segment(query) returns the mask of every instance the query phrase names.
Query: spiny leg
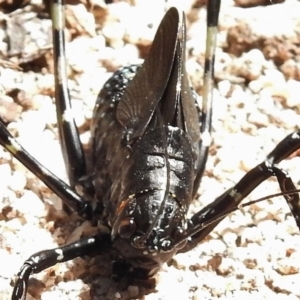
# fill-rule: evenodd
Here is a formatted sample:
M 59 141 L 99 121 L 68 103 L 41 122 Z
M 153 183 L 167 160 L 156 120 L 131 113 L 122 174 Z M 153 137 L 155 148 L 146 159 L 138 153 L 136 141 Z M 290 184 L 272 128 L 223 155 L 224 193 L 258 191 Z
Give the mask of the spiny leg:
M 68 86 L 68 79 L 66 73 L 65 42 L 64 30 L 65 28 L 65 17 L 64 0 L 51 0 L 51 12 L 53 35 L 54 62 L 55 78 L 55 95 L 57 115 L 58 125 L 62 150 L 65 163 L 71 187 L 75 187 L 80 184 L 80 180 L 86 175 L 86 166 L 84 154 L 77 127 L 73 116 L 69 91 Z
M 214 71 L 215 51 L 216 45 L 216 41 L 218 29 L 218 22 L 220 6 L 220 0 L 212 0 L 207 2 L 207 27 L 206 50 L 205 57 L 204 80 L 204 86 L 201 116 L 200 123 L 201 123 L 200 132 L 201 136 L 199 156 L 197 170 L 197 174 L 194 182 L 194 186 L 193 195 L 197 193 L 202 175 L 204 171 L 205 165 L 207 160 L 209 147 L 211 143 L 212 104 L 213 100 Z
M 277 179 L 282 192 L 289 190 L 294 191 L 295 187 L 289 175 L 284 171 L 277 167 L 278 163 L 286 158 L 300 148 L 300 130 L 298 130 L 284 138 L 267 157 L 266 160 L 261 163 L 247 173 L 235 186 L 228 190 L 207 206 L 193 216 L 190 221 L 191 221 L 189 228 L 184 238 L 191 237 L 186 247 L 179 252 L 186 252 L 193 248 L 199 243 L 230 213 L 238 209 L 242 200 L 260 184 L 271 176 L 275 176 Z M 297 224 L 300 230 L 300 202 L 298 193 L 285 195 L 284 196 L 287 201 Z
M 99 254 L 110 249 L 111 245 L 111 239 L 110 234 L 103 233 L 90 237 L 86 237 L 68 245 L 56 248 L 50 250 L 46 250 L 38 252 L 30 256 L 24 263 L 19 273 L 13 292 L 12 296 L 12 300 L 22 300 L 26 298 L 29 276 L 32 274 L 41 272 L 41 271 L 58 263 L 64 262 L 75 258 L 95 253 Z

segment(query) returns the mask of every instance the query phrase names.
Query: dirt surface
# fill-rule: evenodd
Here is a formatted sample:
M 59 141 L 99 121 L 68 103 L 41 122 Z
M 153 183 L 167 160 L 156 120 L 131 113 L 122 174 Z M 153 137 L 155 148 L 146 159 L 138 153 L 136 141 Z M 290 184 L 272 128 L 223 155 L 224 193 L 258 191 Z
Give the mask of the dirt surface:
M 191 214 L 208 204 L 239 180 L 245 173 L 262 161 L 278 142 L 288 134 L 299 128 L 300 120 L 300 46 L 300 1 L 292 0 L 277 4 L 247 8 L 236 7 L 234 1 L 222 0 L 216 58 L 213 133 L 213 143 L 199 195 L 190 210 Z M 154 290 L 139 286 L 126 286 L 111 279 L 111 257 L 110 253 L 92 258 L 81 258 L 54 266 L 32 277 L 27 299 L 79 299 L 83 300 L 140 299 L 152 300 L 167 299 L 252 299 L 300 299 L 300 244 L 299 231 L 284 200 L 277 198 L 245 208 L 227 217 L 203 243 L 188 253 L 178 255 L 155 276 L 156 286 Z M 120 1 L 107 5 L 100 0 L 67 1 L 67 40 L 68 76 L 76 121 L 79 127 L 83 144 L 87 146 L 89 138 L 89 124 L 97 94 L 104 83 L 118 67 L 142 61 L 148 51 L 156 29 L 167 8 L 175 6 L 185 11 L 187 16 L 187 69 L 193 86 L 201 95 L 204 58 L 206 10 L 201 1 Z M 31 154 L 57 175 L 66 180 L 65 170 L 58 140 L 54 101 L 54 84 L 52 60 L 51 22 L 40 1 L 35 0 L 28 6 L 9 14 L 0 13 L 0 114 L 9 129 Z M 33 253 L 72 241 L 91 228 L 89 224 L 63 212 L 60 200 L 8 153 L 0 148 L 0 300 L 10 299 L 15 276 L 24 261 Z M 278 189 L 275 181 L 269 180 L 252 193 L 245 201 L 276 193 Z M 299 182 L 300 157 L 296 155 L 282 163 L 281 167 L 288 170 L 294 182 Z M 14 5 L 29 1 L 10 1 Z

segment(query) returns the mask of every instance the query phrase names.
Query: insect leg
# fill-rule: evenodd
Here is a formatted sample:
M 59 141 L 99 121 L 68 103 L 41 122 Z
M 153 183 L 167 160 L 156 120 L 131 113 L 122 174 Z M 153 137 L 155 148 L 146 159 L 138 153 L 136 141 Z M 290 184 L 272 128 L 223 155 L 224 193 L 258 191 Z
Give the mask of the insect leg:
M 0 144 L 40 179 L 58 196 L 59 196 L 66 205 L 78 213 L 82 217 L 87 219 L 91 219 L 92 215 L 92 209 L 90 203 L 85 200 L 75 192 L 73 191 L 71 187 L 61 180 L 42 165 L 29 154 L 17 141 L 9 132 L 1 120 L 0 121 Z
M 211 143 L 211 134 L 212 112 L 213 93 L 214 77 L 214 66 L 215 56 L 216 40 L 218 29 L 218 22 L 220 6 L 220 0 L 210 0 L 207 4 L 207 27 L 206 50 L 205 57 L 204 80 L 204 86 L 201 117 L 201 126 L 200 130 L 201 136 L 200 147 L 196 178 L 194 182 L 194 188 L 193 195 L 195 195 L 199 187 L 200 182 L 205 166 L 207 160 L 209 147 Z
M 186 252 L 193 248 L 207 236 L 218 224 L 222 220 L 230 213 L 238 209 L 242 200 L 261 183 L 270 177 L 275 176 L 283 193 L 288 190 L 294 190 L 295 186 L 286 172 L 277 167 L 277 164 L 284 159 L 300 148 L 300 130 L 298 130 L 284 138 L 267 157 L 266 160 L 261 163 L 247 173 L 235 186 L 228 190 L 207 206 L 193 216 L 189 228 L 185 237 L 190 237 L 190 240 L 186 247 L 179 252 Z M 298 193 L 293 195 L 289 194 L 284 196 L 290 207 L 298 227 L 300 228 L 300 223 L 299 219 L 300 211 L 300 202 Z
M 82 177 L 86 175 L 86 166 L 84 154 L 81 142 L 80 142 L 78 130 L 73 116 L 66 72 L 65 45 L 65 40 L 64 31 L 65 25 L 64 0 L 53 0 L 51 3 L 51 13 L 53 33 L 54 60 L 55 80 L 55 95 L 57 112 L 57 116 L 60 139 L 63 155 L 71 187 L 75 187 L 80 184 L 79 182 Z
M 98 254 L 109 249 L 111 245 L 111 241 L 110 234 L 106 234 L 102 233 L 91 237 L 86 237 L 68 245 L 56 248 L 50 250 L 46 250 L 38 252 L 29 257 L 24 263 L 19 273 L 13 292 L 12 296 L 12 300 L 21 300 L 26 298 L 26 294 L 28 285 L 29 276 L 32 274 L 41 272 L 41 271 L 58 263 L 64 262 L 75 258 L 80 256 L 80 257 L 91 254 L 96 252 Z

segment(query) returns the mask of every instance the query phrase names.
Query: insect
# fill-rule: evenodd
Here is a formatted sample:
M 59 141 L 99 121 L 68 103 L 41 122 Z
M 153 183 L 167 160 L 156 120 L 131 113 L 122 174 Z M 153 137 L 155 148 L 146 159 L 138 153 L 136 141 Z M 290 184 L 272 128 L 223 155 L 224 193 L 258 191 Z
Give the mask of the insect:
M 225 216 L 232 211 L 238 209 L 240 202 L 259 184 L 270 176 L 275 176 L 278 180 L 282 191 L 295 189 L 291 179 L 274 164 L 285 158 L 299 148 L 299 131 L 295 132 L 284 139 L 268 157 L 267 161 L 248 172 L 242 180 L 210 204 L 193 215 L 191 219 L 186 219 L 186 212 L 197 191 L 205 165 L 209 143 L 211 116 L 210 110 L 213 58 L 213 45 L 209 43 L 206 67 L 206 96 L 202 109 L 201 127 L 199 131 L 199 114 L 195 100 L 189 86 L 185 69 L 185 25 L 180 23 L 180 15 L 176 9 L 170 9 L 161 23 L 146 62 L 142 67 L 134 66 L 125 68 L 105 84 L 96 106 L 92 128 L 95 171 L 91 174 L 85 174 L 84 160 L 75 127 L 66 126 L 72 124 L 68 118 L 69 108 L 64 107 L 63 97 L 65 84 L 64 71 L 60 69 L 56 78 L 57 93 L 56 98 L 61 101 L 62 108 L 58 109 L 59 119 L 66 128 L 66 132 L 61 128 L 62 141 L 71 184 L 70 188 L 32 160 L 2 125 L 0 133 L 3 146 L 32 170 L 62 198 L 64 202 L 84 218 L 91 220 L 102 221 L 109 231 L 100 228 L 97 234 L 85 237 L 69 245 L 34 254 L 23 266 L 13 292 L 13 299 L 24 299 L 29 275 L 54 264 L 79 256 L 104 252 L 113 248 L 122 259 L 122 272 L 129 276 L 145 279 L 157 272 L 161 263 L 169 260 L 175 253 L 186 252 L 200 243 Z M 209 1 L 209 35 L 212 39 L 216 35 L 217 18 L 220 1 Z M 298 194 L 286 196 L 298 225 Z M 57 50 L 56 61 L 58 67 L 64 67 L 64 55 L 62 45 L 55 40 L 54 46 Z M 56 18 L 54 37 L 61 35 L 62 19 Z M 62 13 L 62 5 L 58 0 L 52 8 L 56 16 Z M 73 191 L 80 186 L 86 191 L 83 197 Z M 156 72 L 157 61 L 161 62 L 163 68 Z M 124 84 L 130 81 L 128 88 L 124 91 Z M 91 185 L 82 185 L 82 177 L 86 183 Z M 114 89 L 113 97 L 108 94 Z M 95 192 L 97 201 L 92 197 Z M 85 197 L 92 199 L 85 202 Z

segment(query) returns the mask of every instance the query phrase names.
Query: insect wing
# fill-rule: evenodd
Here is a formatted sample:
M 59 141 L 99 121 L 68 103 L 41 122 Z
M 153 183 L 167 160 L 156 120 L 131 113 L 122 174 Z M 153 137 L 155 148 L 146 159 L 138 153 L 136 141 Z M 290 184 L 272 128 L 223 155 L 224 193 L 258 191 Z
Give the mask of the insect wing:
M 192 94 L 185 66 L 186 58 L 186 53 L 185 49 L 186 41 L 186 32 L 185 15 L 183 14 L 181 27 L 178 36 L 178 42 L 176 47 L 176 51 L 172 69 L 165 92 L 161 101 L 161 113 L 164 120 L 164 124 L 169 124 L 178 127 L 184 131 L 187 135 L 193 148 L 193 151 L 197 156 L 198 152 L 198 147 L 200 138 L 199 117 L 196 106 L 196 101 Z
M 169 80 L 170 74 L 172 69 L 178 40 L 179 20 L 179 15 L 177 9 L 173 8 L 167 12 L 160 25 L 155 36 L 149 55 L 124 93 L 117 108 L 117 120 L 126 128 L 129 142 L 133 139 L 142 136 L 146 129 L 157 106 L 163 95 Z
M 186 41 L 186 27 L 185 22 L 182 22 L 181 30 L 179 39 L 180 43 L 180 51 L 179 56 L 181 72 L 181 77 L 180 75 L 181 83 L 181 98 L 179 110 L 182 110 L 184 123 L 184 130 L 187 134 L 190 139 L 191 144 L 193 148 L 194 153 L 198 154 L 198 145 L 200 138 L 199 121 L 199 117 L 197 111 L 196 105 L 196 101 L 192 94 L 192 91 L 189 82 L 185 66 L 185 58 L 186 53 L 185 49 Z
M 180 53 L 181 51 L 181 45 L 177 35 L 177 39 L 176 50 L 174 60 L 172 66 L 171 73 L 164 93 L 160 102 L 160 109 L 161 115 L 163 119 L 164 124 L 175 126 L 183 129 L 183 125 L 182 118 L 180 111 L 178 111 L 178 105 L 180 98 L 180 91 L 181 83 L 180 83 L 182 71 L 182 61 Z M 183 17 L 183 22 L 185 21 Z

